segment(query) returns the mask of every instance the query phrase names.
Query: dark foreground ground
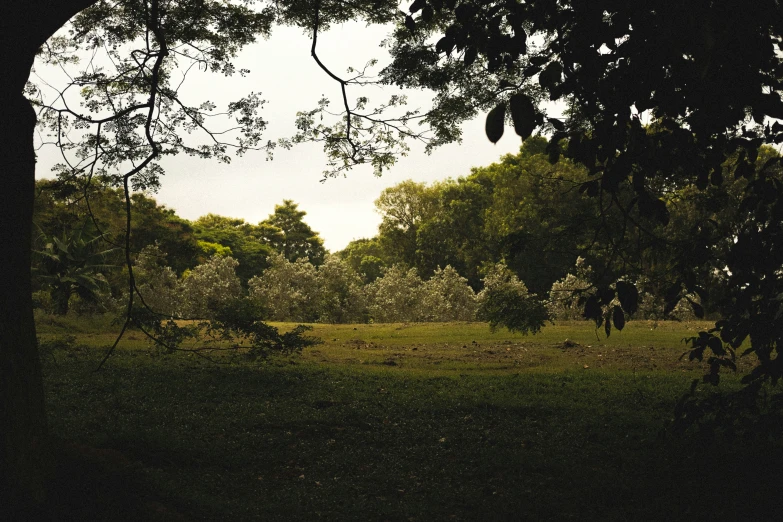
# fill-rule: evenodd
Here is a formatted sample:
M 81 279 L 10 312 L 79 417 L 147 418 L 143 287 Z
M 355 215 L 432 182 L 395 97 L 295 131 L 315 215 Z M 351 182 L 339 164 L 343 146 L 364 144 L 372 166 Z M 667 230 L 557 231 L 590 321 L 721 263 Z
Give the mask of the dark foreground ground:
M 60 338 L 66 328 L 78 338 L 45 354 L 46 381 L 57 464 L 49 491 L 47 519 L 74 520 L 780 520 L 780 471 L 783 461 L 778 447 L 750 434 L 732 441 L 695 432 L 676 438 L 664 430 L 675 403 L 703 369 L 677 358 L 686 349 L 680 339 L 697 331 L 699 325 L 631 323 L 621 334 L 604 340 L 587 324 L 552 326 L 533 338 L 494 333 L 479 324 L 319 326 L 314 333 L 327 341 L 298 357 L 261 363 L 219 356 L 213 362 L 191 354 L 160 355 L 134 335 L 102 371 L 93 373 L 108 335 L 76 324 L 44 324 L 42 339 Z M 737 387 L 736 377 L 720 385 L 726 390 Z

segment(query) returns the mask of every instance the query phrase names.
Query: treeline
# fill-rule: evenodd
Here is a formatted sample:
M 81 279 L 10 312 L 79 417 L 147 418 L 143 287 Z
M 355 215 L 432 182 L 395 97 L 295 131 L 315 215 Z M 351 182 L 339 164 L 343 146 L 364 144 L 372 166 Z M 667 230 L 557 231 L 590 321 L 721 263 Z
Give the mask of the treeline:
M 746 183 L 742 178 L 701 190 L 662 184 L 656 194 L 667 203 L 654 221 L 628 211 L 633 194 L 604 194 L 587 171 L 564 160 L 552 165 L 543 138 L 529 138 L 517 155 L 505 155 L 498 163 L 474 169 L 467 176 L 428 185 L 407 180 L 383 191 L 375 203 L 382 218 L 376 237 L 354 241 L 334 255 L 325 251 L 321 237 L 304 222 L 305 212 L 288 200 L 276 206 L 273 214 L 258 224 L 210 214 L 190 223 L 142 193 L 133 194 L 130 251 L 140 298 L 152 309 L 169 317 L 206 318 L 235 299 L 251 299 L 268 320 L 312 322 L 361 322 L 483 320 L 530 330 L 549 316 L 556 319 L 579 319 L 590 297 L 610 313 L 618 295 L 595 295 L 602 281 L 631 280 L 640 288 L 636 318 L 686 317 L 713 313 L 708 304 L 725 270 L 703 263 L 704 253 L 694 252 L 694 264 L 701 267 L 699 292 L 686 295 L 674 309 L 665 309 L 666 295 L 674 291 L 668 278 L 676 260 L 708 223 L 716 237 L 728 237 L 744 218 L 733 201 L 739 201 Z M 125 260 L 125 203 L 121 192 L 96 183 L 86 188 L 62 180 L 38 182 L 35 216 L 37 304 L 53 313 L 101 311 L 121 308 L 129 284 Z M 600 197 L 586 198 L 584 192 L 598 191 Z M 772 149 L 762 149 L 762 155 L 776 155 Z M 715 243 L 714 249 L 728 248 L 727 244 Z
M 50 312 L 62 314 L 74 306 L 79 313 L 114 311 L 127 296 L 128 274 L 125 255 L 127 222 L 124 196 L 121 190 L 107 187 L 99 178 L 86 187 L 72 180 L 57 179 L 37 181 L 33 238 L 33 269 L 36 304 Z M 245 288 L 249 279 L 265 270 L 271 255 L 278 253 L 292 260 L 304 258 L 316 265 L 322 264 L 326 254 L 322 239 L 302 220 L 306 214 L 291 200 L 284 200 L 267 219 L 255 225 L 240 219 L 208 214 L 194 221 L 187 221 L 142 192 L 131 194 L 132 224 L 128 251 L 134 264 L 138 264 L 142 253 L 152 247 L 165 254 L 166 263 L 175 277 L 186 278 L 194 270 L 214 257 L 229 257 L 237 261 L 236 273 Z

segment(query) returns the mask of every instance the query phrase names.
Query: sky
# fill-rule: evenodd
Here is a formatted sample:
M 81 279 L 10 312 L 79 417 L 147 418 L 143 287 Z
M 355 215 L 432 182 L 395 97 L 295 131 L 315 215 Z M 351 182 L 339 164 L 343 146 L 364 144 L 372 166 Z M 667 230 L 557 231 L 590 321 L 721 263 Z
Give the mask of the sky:
M 208 213 L 242 218 L 251 223 L 262 221 L 285 199 L 293 199 L 306 214 L 305 220 L 324 240 L 327 250 L 338 251 L 354 239 L 375 236 L 381 217 L 375 210 L 374 202 L 383 189 L 408 179 L 422 183 L 468 175 L 471 167 L 488 165 L 507 153 L 516 153 L 522 143 L 510 127 L 495 146 L 484 135 L 484 115 L 463 125 L 463 143 L 444 146 L 426 156 L 421 145 L 412 143 L 410 153 L 379 178 L 374 176 L 370 167 L 355 168 L 342 177 L 322 180 L 327 158 L 318 144 L 301 144 L 288 151 L 278 149 L 273 161 L 266 161 L 265 152 L 251 152 L 226 164 L 184 156 L 165 159 L 162 163 L 166 173 L 161 182 L 162 188 L 152 197 L 191 221 Z M 268 124 L 263 140 L 290 136 L 295 132 L 294 120 L 297 111 L 312 109 L 323 95 L 333 100 L 335 109 L 340 99 L 339 85 L 327 76 L 310 56 L 310 39 L 297 28 L 277 27 L 270 38 L 245 48 L 236 61 L 237 67 L 251 69 L 244 79 L 238 75 L 228 78 L 202 71 L 188 77 L 187 100 L 192 102 L 213 101 L 220 107 L 251 92 L 259 92 L 267 102 L 261 112 Z M 319 36 L 318 53 L 321 60 L 339 76 L 350 66 L 360 68 L 372 58 L 378 58 L 380 67 L 388 58 L 388 52 L 378 46 L 390 28 L 351 23 L 335 27 Z M 50 167 L 61 159 L 55 147 L 46 147 L 39 151 L 38 177 L 50 177 Z M 354 86 L 348 93 L 349 99 L 364 95 L 380 101 L 399 91 L 390 87 L 366 91 Z M 408 90 L 409 107 L 427 108 L 432 93 Z M 46 79 L 54 85 L 58 81 L 54 75 Z M 38 67 L 38 75 L 46 74 Z

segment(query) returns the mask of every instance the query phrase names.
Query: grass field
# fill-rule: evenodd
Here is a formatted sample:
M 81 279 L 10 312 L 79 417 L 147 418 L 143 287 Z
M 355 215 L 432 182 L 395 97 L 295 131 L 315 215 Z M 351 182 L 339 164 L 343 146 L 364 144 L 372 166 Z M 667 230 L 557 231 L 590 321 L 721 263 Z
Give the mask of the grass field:
M 666 436 L 663 429 L 676 401 L 704 369 L 679 357 L 687 348 L 681 340 L 708 324 L 633 322 L 607 340 L 586 322 L 547 327 L 536 337 L 493 332 L 484 324 L 315 325 L 312 333 L 325 341 L 298 356 L 259 363 L 214 354 L 214 362 L 186 352 L 164 355 L 151 348 L 140 333 L 132 331 L 102 371 L 94 372 L 104 347 L 113 341 L 104 324 L 40 320 L 40 338 L 46 342 L 72 333 L 77 339 L 70 347 L 49 350 L 44 359 L 51 428 L 56 436 L 78 442 L 76 452 L 111 475 L 95 496 L 108 496 L 133 483 L 160 520 L 699 520 L 775 520 L 779 502 L 778 475 L 782 461 L 777 449 L 718 440 L 706 445 L 693 435 L 682 438 Z M 727 390 L 738 387 L 738 377 L 727 377 L 720 387 Z

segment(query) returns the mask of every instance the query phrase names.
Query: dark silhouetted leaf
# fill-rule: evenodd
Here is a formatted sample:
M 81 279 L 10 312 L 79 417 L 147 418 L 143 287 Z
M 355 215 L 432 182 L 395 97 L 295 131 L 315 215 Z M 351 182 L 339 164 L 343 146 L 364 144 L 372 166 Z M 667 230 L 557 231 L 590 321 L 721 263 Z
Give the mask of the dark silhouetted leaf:
M 517 93 L 511 97 L 510 104 L 511 114 L 516 133 L 524 139 L 528 139 L 536 127 L 536 111 L 534 106 L 529 97 L 521 93 Z
M 477 48 L 471 46 L 471 47 L 466 48 L 464 55 L 464 62 L 466 66 L 472 65 L 475 61 L 478 55 L 478 51 Z
M 609 287 L 600 287 L 597 291 L 597 295 L 602 305 L 607 305 L 614 299 L 615 295 L 615 290 Z
M 655 219 L 663 225 L 666 226 L 669 224 L 670 218 L 670 214 L 668 210 L 664 201 L 659 199 L 655 199 L 652 204 L 653 206 L 653 214 Z
M 449 36 L 445 36 L 439 40 L 436 44 L 436 52 L 450 53 L 454 46 L 454 39 Z
M 705 314 L 704 308 L 698 303 L 690 299 L 688 299 L 689 302 L 693 310 L 694 314 L 697 318 L 702 319 L 704 318 Z
M 721 168 L 715 168 L 712 172 L 710 179 L 712 184 L 716 186 L 720 186 L 723 182 L 723 176 Z
M 717 337 L 713 336 L 707 341 L 707 345 L 711 351 L 717 355 L 721 356 L 726 354 L 722 341 Z
M 426 0 L 415 0 L 411 5 L 409 9 L 410 13 L 414 13 L 423 8 L 426 4 Z
M 630 315 L 633 315 L 638 309 L 638 300 L 639 294 L 637 289 L 634 284 L 624 281 L 619 281 L 616 283 L 617 295 L 623 310 Z
M 565 123 L 562 121 L 558 119 L 554 118 L 547 118 L 548 122 L 558 131 L 562 131 L 561 132 L 565 130 Z
M 541 67 L 533 65 L 528 67 L 523 70 L 523 77 L 528 78 L 532 77 L 533 76 L 541 71 Z
M 596 295 L 592 295 L 586 301 L 583 313 L 583 317 L 594 320 L 596 324 L 600 324 L 602 318 L 601 309 L 600 303 Z
M 582 184 L 579 189 L 579 192 L 587 194 L 590 197 L 594 197 L 599 194 L 600 184 L 598 181 L 590 181 Z
M 612 318 L 615 328 L 620 331 L 624 328 L 625 324 L 625 318 L 623 310 L 620 306 L 614 306 L 613 311 L 613 316 Z
M 414 31 L 416 26 L 415 22 L 411 16 L 410 15 L 406 15 L 404 23 L 406 27 L 407 28 L 412 32 Z
M 704 374 L 703 380 L 704 382 L 708 382 L 714 386 L 718 386 L 720 379 L 720 375 L 717 373 L 709 373 L 705 375 Z
M 434 11 L 432 7 L 428 5 L 425 5 L 422 9 L 421 19 L 426 23 L 427 23 L 431 22 L 434 16 Z
M 552 89 L 560 82 L 563 68 L 559 62 L 552 62 L 539 74 L 539 82 L 542 87 L 546 89 Z
M 492 143 L 497 143 L 503 135 L 504 129 L 506 108 L 505 103 L 500 103 L 488 113 L 485 126 L 485 131 L 488 138 Z

